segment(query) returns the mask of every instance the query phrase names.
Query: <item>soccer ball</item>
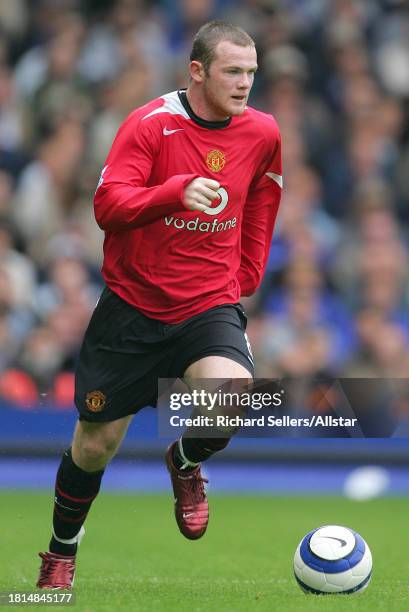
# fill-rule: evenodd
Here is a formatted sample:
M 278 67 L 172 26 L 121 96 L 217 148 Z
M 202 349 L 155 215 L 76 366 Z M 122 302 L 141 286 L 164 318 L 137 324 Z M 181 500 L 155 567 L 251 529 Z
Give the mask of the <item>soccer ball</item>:
M 369 547 L 360 535 L 347 527 L 332 525 L 317 528 L 308 533 L 301 541 L 297 548 L 294 558 L 294 572 L 296 580 L 305 593 L 320 594 L 350 594 L 359 592 L 367 587 L 371 577 L 372 565 L 372 556 Z

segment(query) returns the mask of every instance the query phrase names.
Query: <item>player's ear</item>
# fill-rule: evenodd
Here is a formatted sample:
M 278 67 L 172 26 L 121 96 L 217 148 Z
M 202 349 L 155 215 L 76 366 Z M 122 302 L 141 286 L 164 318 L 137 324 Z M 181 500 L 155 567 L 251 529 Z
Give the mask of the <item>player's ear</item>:
M 204 79 L 205 75 L 205 71 L 202 63 L 198 61 L 194 60 L 190 62 L 189 69 L 191 79 L 197 83 L 201 83 Z

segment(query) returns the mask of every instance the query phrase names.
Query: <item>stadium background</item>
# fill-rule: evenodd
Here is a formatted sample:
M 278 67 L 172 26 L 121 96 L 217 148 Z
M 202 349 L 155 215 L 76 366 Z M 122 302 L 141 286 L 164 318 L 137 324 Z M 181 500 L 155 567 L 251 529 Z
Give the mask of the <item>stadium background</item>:
M 93 219 L 92 198 L 101 168 L 119 124 L 133 108 L 187 83 L 186 63 L 194 31 L 209 18 L 224 18 L 245 27 L 257 42 L 260 68 L 249 103 L 276 116 L 282 131 L 285 189 L 267 273 L 259 293 L 245 303 L 250 318 L 249 331 L 259 377 L 306 376 L 381 378 L 408 377 L 409 367 L 409 201 L 409 134 L 408 123 L 409 75 L 409 7 L 406 1 L 292 0 L 155 0 L 3 0 L 0 7 L 0 487 L 50 488 L 60 450 L 68 445 L 76 414 L 72 406 L 73 370 L 81 339 L 101 288 L 102 235 Z M 237 439 L 219 461 L 209 463 L 213 490 L 262 493 L 342 492 L 348 476 L 357 465 L 376 464 L 387 468 L 388 493 L 409 494 L 406 471 L 409 458 L 407 442 L 409 403 L 403 400 L 395 410 L 399 425 L 392 439 Z M 135 419 L 118 460 L 107 471 L 105 488 L 144 491 L 169 490 L 161 459 L 167 441 L 157 438 L 154 410 L 147 409 Z

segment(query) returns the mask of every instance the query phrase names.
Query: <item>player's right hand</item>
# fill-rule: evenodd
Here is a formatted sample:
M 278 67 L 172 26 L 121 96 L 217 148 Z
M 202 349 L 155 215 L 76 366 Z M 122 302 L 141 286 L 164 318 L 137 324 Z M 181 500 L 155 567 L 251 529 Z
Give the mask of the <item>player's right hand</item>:
M 210 207 L 214 200 L 219 197 L 217 192 L 220 187 L 220 183 L 215 180 L 203 177 L 198 177 L 192 181 L 185 187 L 183 199 L 183 204 L 190 210 L 194 210 L 203 211 Z

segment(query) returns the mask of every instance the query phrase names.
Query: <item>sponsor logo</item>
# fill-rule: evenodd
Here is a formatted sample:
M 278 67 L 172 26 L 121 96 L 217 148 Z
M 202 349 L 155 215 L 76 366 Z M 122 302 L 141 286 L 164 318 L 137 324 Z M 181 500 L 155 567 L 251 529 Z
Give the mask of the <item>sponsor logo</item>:
M 183 131 L 183 128 L 181 128 L 169 130 L 165 126 L 163 130 L 163 134 L 164 136 L 168 136 L 173 134 L 178 131 Z
M 224 168 L 226 161 L 225 154 L 218 150 L 212 150 L 207 154 L 206 161 L 207 166 L 209 170 L 215 173 L 219 172 Z
M 98 390 L 87 393 L 86 398 L 86 404 L 89 411 L 94 412 L 100 412 L 104 409 L 106 401 L 106 395 L 101 391 Z
M 228 200 L 228 194 L 226 190 L 222 187 L 220 187 L 217 192 L 220 198 L 220 202 L 216 207 L 212 208 L 208 208 L 202 212 L 206 213 L 204 214 L 210 215 L 212 216 L 220 213 L 227 206 Z
M 164 219 L 165 225 L 169 227 L 172 226 L 177 229 L 185 229 L 189 231 L 194 231 L 214 233 L 228 230 L 236 227 L 237 223 L 237 218 L 235 217 L 221 222 L 217 217 L 211 221 L 213 222 L 200 220 L 200 216 L 193 219 L 187 220 L 183 218 L 171 216 L 166 216 Z M 220 198 L 220 203 L 216 206 L 205 210 L 202 212 L 212 217 L 220 213 L 224 210 L 228 203 L 229 196 L 225 188 L 221 187 L 218 190 L 218 194 Z
M 185 219 L 179 217 L 167 216 L 164 219 L 165 225 L 179 230 L 183 230 L 215 233 L 228 230 L 236 227 L 237 223 L 237 217 L 221 222 L 216 217 L 212 222 L 208 221 L 201 221 L 199 217 L 197 217 L 188 221 Z
M 189 513 L 183 513 L 183 515 L 182 515 L 184 519 L 189 517 L 193 515 L 195 513 L 191 512 L 187 512 Z

